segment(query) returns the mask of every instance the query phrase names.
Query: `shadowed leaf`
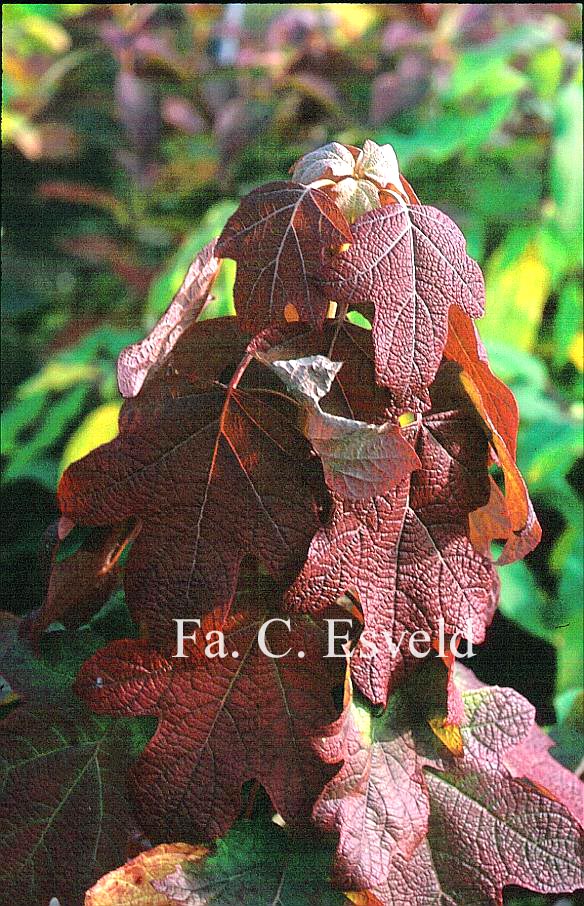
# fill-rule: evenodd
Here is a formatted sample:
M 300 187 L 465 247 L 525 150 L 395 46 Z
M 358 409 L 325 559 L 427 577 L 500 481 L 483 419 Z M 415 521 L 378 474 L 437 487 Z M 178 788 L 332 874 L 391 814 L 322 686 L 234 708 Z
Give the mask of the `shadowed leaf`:
M 247 553 L 258 557 L 272 574 L 282 580 L 294 574 L 319 523 L 318 510 L 324 493 L 316 464 L 310 458 L 309 446 L 295 425 L 295 407 L 273 391 L 274 378 L 257 364 L 246 373 L 243 387 L 226 386 L 219 380 L 226 371 L 228 380 L 244 353 L 246 340 L 236 330 L 233 318 L 193 325 L 167 360 L 167 368 L 151 376 L 136 399 L 127 402 L 121 412 L 119 437 L 70 466 L 58 486 L 62 512 L 82 525 L 107 525 L 131 518 L 141 519 L 142 529 L 130 552 L 125 577 L 126 600 L 137 622 L 146 624 L 151 639 L 164 639 L 174 636 L 173 617 L 197 616 L 221 606 L 226 615 L 236 588 L 240 563 Z
M 335 663 L 324 658 L 327 637 L 320 626 L 305 618 L 294 618 L 291 633 L 279 620 L 266 629 L 266 646 L 279 657 L 270 657 L 259 648 L 258 633 L 277 601 L 273 584 L 249 590 L 244 599 L 251 613 L 232 615 L 223 627 L 226 656 L 208 656 L 218 649 L 220 622 L 212 614 L 204 621 L 196 642 L 185 645 L 186 658 L 165 656 L 145 642 L 117 641 L 85 663 L 75 688 L 98 713 L 121 715 L 155 715 L 159 720 L 157 732 L 131 773 L 131 784 L 144 823 L 156 836 L 212 839 L 227 832 L 241 810 L 241 787 L 247 780 L 256 779 L 265 787 L 275 807 L 288 821 L 306 816 L 327 777 L 327 769 L 312 753 L 309 738 L 335 714 L 330 691 L 335 682 Z M 205 634 L 215 632 L 208 640 L 216 646 L 206 651 Z

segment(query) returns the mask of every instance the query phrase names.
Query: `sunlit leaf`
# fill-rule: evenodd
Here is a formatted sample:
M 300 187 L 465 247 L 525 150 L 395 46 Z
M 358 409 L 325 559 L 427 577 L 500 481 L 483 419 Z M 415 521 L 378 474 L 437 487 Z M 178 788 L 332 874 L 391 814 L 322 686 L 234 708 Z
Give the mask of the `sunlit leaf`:
M 121 407 L 121 402 L 103 403 L 87 415 L 69 438 L 63 452 L 60 467 L 62 473 L 73 462 L 83 457 L 97 447 L 112 440 L 118 434 L 118 418 Z

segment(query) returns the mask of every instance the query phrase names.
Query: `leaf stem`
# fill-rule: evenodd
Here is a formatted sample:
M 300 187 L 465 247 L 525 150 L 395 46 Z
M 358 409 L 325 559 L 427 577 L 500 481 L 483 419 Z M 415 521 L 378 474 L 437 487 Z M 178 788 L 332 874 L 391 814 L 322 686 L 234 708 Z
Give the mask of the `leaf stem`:
M 348 302 L 344 302 L 339 305 L 337 318 L 335 319 L 336 323 L 335 330 L 329 347 L 328 354 L 329 359 L 332 356 L 334 347 L 338 338 L 339 333 L 348 313 Z

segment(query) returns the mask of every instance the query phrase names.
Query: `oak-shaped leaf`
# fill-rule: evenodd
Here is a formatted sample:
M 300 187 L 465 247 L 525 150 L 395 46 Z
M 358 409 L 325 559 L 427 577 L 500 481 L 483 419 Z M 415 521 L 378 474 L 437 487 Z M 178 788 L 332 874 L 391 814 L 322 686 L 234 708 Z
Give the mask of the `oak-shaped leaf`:
M 275 377 L 255 362 L 246 372 L 239 387 L 227 383 L 245 351 L 246 339 L 239 334 L 233 318 L 194 324 L 174 348 L 164 370 L 150 375 L 138 397 L 127 401 L 121 411 L 119 436 L 69 467 L 60 482 L 59 497 L 62 513 L 83 525 L 107 525 L 131 518 L 139 520 L 142 528 L 131 549 L 125 571 L 125 588 L 128 605 L 136 621 L 145 625 L 151 639 L 162 641 L 175 635 L 174 618 L 195 617 L 221 606 L 226 615 L 236 588 L 241 560 L 248 554 L 258 557 L 270 573 L 282 581 L 296 573 L 317 527 L 325 493 L 319 467 L 296 423 L 296 406 L 284 399 Z
M 498 581 L 489 558 L 474 550 L 468 537 L 468 514 L 488 500 L 487 439 L 480 422 L 458 383 L 455 367 L 446 363 L 433 387 L 433 411 L 403 430 L 422 466 L 383 494 L 368 500 L 347 500 L 332 492 L 333 510 L 329 521 L 314 536 L 304 567 L 286 595 L 287 606 L 293 610 L 319 612 L 344 595 L 350 595 L 360 604 L 364 617 L 364 629 L 352 659 L 352 678 L 360 691 L 375 703 L 385 704 L 389 687 L 414 662 L 409 650 L 409 637 L 416 631 L 426 631 L 433 640 L 439 637 L 441 622 L 448 637 L 457 633 L 479 643 L 492 618 L 498 595 Z
M 157 893 L 152 885 L 153 881 L 162 880 L 180 865 L 199 863 L 208 855 L 208 849 L 203 846 L 194 846 L 182 843 L 158 845 L 141 853 L 121 866 L 105 875 L 86 893 L 84 906 L 169 906 L 169 900 L 165 893 Z
M 330 842 L 307 831 L 300 833 L 264 820 L 240 820 L 224 839 L 217 841 L 216 849 L 204 861 L 181 864 L 167 879 L 153 881 L 154 888 L 168 896 L 172 902 L 186 906 L 269 906 L 349 906 L 349 900 L 342 892 L 333 888 L 328 879 L 332 847 Z
M 428 206 L 394 204 L 364 214 L 352 227 L 352 242 L 348 249 L 329 259 L 329 294 L 338 302 L 347 305 L 374 303 L 373 335 L 377 381 L 390 389 L 400 403 L 411 408 L 420 408 L 420 400 L 433 380 L 441 360 L 447 337 L 449 307 L 455 304 L 472 317 L 480 317 L 484 309 L 484 282 L 479 266 L 466 254 L 464 237 L 456 225 L 441 211 Z
M 412 733 L 407 725 L 397 701 L 391 704 L 383 719 L 374 722 L 367 707 L 352 700 L 349 680 L 343 713 L 315 742 L 315 748 L 326 763 L 343 765 L 324 789 L 314 807 L 313 818 L 319 829 L 340 834 L 334 865 L 334 878 L 344 889 L 364 889 L 379 883 L 387 877 L 393 859 L 398 853 L 409 859 L 427 832 L 429 808 L 421 761 L 416 752 Z
M 122 395 L 127 398 L 137 396 L 150 370 L 163 364 L 179 338 L 191 324 L 196 321 L 210 297 L 210 291 L 219 271 L 220 261 L 215 255 L 216 239 L 201 250 L 190 266 L 181 286 L 172 301 L 168 309 L 150 332 L 144 339 L 125 348 L 120 354 L 117 365 L 118 386 Z
M 330 773 L 311 749 L 310 736 L 335 713 L 331 691 L 337 679 L 335 666 L 325 657 L 326 633 L 310 619 L 294 617 L 290 632 L 280 619 L 268 626 L 265 645 L 278 656 L 270 657 L 259 646 L 258 634 L 278 599 L 272 583 L 262 582 L 257 590 L 245 593 L 248 611 L 231 615 L 223 626 L 225 648 L 222 657 L 218 633 L 222 621 L 209 614 L 194 641 L 184 645 L 185 657 L 165 656 L 145 641 L 115 642 L 86 662 L 74 688 L 99 713 L 118 715 L 152 715 L 158 718 L 158 730 L 130 774 L 131 785 L 144 825 L 153 836 L 165 839 L 211 839 L 226 833 L 241 811 L 241 786 L 248 780 L 258 780 L 267 791 L 276 809 L 289 821 L 309 815 L 312 804 Z
M 502 753 L 504 766 L 513 777 L 528 779 L 544 792 L 556 797 L 584 828 L 584 787 L 581 779 L 554 757 L 553 751 L 555 744 L 553 738 L 534 723 L 535 709 L 518 695 L 516 701 L 518 707 L 514 714 L 509 708 L 506 722 L 511 724 L 511 728 L 502 726 L 498 729 L 515 732 L 518 726 L 522 727 L 520 742 Z M 490 690 L 469 670 L 457 663 L 455 674 L 456 684 L 460 690 L 466 692 L 467 711 L 471 702 L 485 713 L 488 709 L 488 696 L 491 691 L 498 696 L 505 696 L 509 691 L 505 689 Z M 480 714 L 476 714 L 473 722 L 487 729 L 482 756 L 496 754 L 496 748 L 493 744 L 493 735 L 488 731 L 489 719 L 482 720 Z
M 430 728 L 436 702 L 437 663 L 429 663 L 392 697 L 387 713 L 373 718 L 362 703 L 346 701 L 344 713 L 314 744 L 327 761 L 345 761 L 340 771 L 326 786 L 313 811 L 317 826 L 340 833 L 334 875 L 342 887 L 367 886 L 382 904 L 425 906 L 445 902 L 466 906 L 482 903 L 501 904 L 503 885 L 517 884 L 539 892 L 560 892 L 580 886 L 584 873 L 584 832 L 569 810 L 562 804 L 563 780 L 551 770 L 546 792 L 531 782 L 528 764 L 521 780 L 510 771 L 506 762 L 512 752 L 520 749 L 533 731 L 534 709 L 514 690 L 469 685 L 463 675 L 461 686 L 464 714 L 461 729 L 464 750 L 456 755 L 443 745 Z M 408 783 L 401 776 L 397 792 L 394 786 L 397 771 L 408 771 Z M 410 846 L 416 835 L 419 845 Z
M 72 679 L 81 662 L 103 642 L 103 636 L 87 628 L 78 632 L 53 632 L 41 639 L 38 658 L 18 636 L 18 620 L 4 616 L 0 632 L 1 669 L 19 695 L 19 701 L 0 723 L 0 886 L 4 903 L 45 904 L 54 896 L 69 906 L 81 906 L 84 891 L 106 872 L 124 862 L 128 840 L 139 831 L 126 791 L 126 772 L 149 736 L 144 721 L 97 718 L 71 691 Z
M 382 906 L 428 906 L 444 902 L 457 906 L 502 906 L 504 886 L 517 885 L 539 893 L 560 893 L 580 889 L 584 883 L 583 844 L 582 830 L 557 800 L 541 793 L 530 784 L 487 772 L 469 775 L 425 772 L 431 801 L 431 811 L 428 837 L 408 863 L 397 859 L 385 884 L 372 890 Z M 404 891 L 412 891 L 412 898 L 404 902 Z
M 253 191 L 244 198 L 235 214 L 229 219 L 217 245 L 216 254 L 220 257 L 233 258 L 238 264 L 234 292 L 235 304 L 239 322 L 243 330 L 256 333 L 271 324 L 284 320 L 284 310 L 288 304 L 295 308 L 301 321 L 321 326 L 326 316 L 330 295 L 324 284 L 325 277 L 324 268 L 332 252 L 344 243 L 352 241 L 350 228 L 342 213 L 328 196 L 320 190 L 293 182 L 273 182 Z
M 534 512 L 525 483 L 516 464 L 517 439 L 519 420 L 518 408 L 512 392 L 490 369 L 487 354 L 476 327 L 467 314 L 453 306 L 450 310 L 447 342 L 444 351 L 445 357 L 458 363 L 462 369 L 461 379 L 489 431 L 493 447 L 504 474 L 506 494 L 504 499 L 494 485 L 489 502 L 473 516 L 477 540 L 486 550 L 492 540 L 506 540 L 505 546 L 499 560 L 501 564 L 510 563 L 527 555 L 541 541 L 541 529 Z

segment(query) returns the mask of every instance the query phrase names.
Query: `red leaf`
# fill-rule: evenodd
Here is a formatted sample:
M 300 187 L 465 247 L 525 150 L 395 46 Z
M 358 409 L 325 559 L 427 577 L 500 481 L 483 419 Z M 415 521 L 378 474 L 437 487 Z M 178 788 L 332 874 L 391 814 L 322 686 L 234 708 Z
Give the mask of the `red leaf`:
M 397 407 L 389 390 L 376 384 L 375 377 L 374 354 L 371 331 L 346 323 L 327 322 L 321 330 L 309 328 L 301 323 L 270 328 L 256 336 L 248 348 L 251 354 L 266 362 L 320 354 L 325 355 L 343 364 L 322 404 L 324 410 L 333 414 L 374 424 L 379 424 L 403 411 L 403 407 Z
M 308 815 L 314 799 L 331 773 L 313 754 L 309 738 L 335 714 L 330 690 L 338 678 L 324 656 L 326 638 L 321 628 L 306 618 L 295 618 L 291 633 L 279 621 L 272 625 L 266 636 L 270 650 L 278 654 L 292 650 L 281 659 L 269 657 L 258 648 L 258 631 L 277 601 L 274 587 L 266 584 L 255 594 L 247 594 L 251 615 L 236 614 L 224 625 L 226 658 L 206 656 L 203 634 L 221 627 L 216 615 L 207 616 L 195 643 L 185 647 L 186 659 L 165 657 L 145 642 L 115 642 L 85 663 L 75 688 L 97 712 L 118 715 L 155 715 L 159 720 L 157 732 L 131 773 L 131 784 L 146 825 L 175 839 L 199 835 L 208 839 L 225 833 L 241 811 L 241 786 L 253 778 L 264 785 L 276 809 L 289 821 Z
M 229 220 L 217 244 L 217 256 L 234 258 L 238 265 L 234 294 L 237 313 L 241 329 L 256 333 L 273 322 L 282 321 L 285 305 L 293 305 L 302 321 L 321 326 L 325 318 L 330 297 L 324 286 L 324 264 L 331 250 L 352 239 L 350 228 L 341 212 L 324 192 L 293 182 L 274 182 L 255 190 L 244 198 L 239 208 Z
M 566 807 L 584 828 L 584 788 L 581 780 L 557 761 L 548 751 L 553 748 L 554 742 L 547 734 L 538 727 L 534 725 L 524 742 L 507 754 L 505 764 L 513 776 L 530 780 L 545 794 L 550 795 Z
M 97 637 L 89 630 L 73 633 L 51 632 L 42 641 L 42 655 L 38 660 L 18 637 L 17 618 L 0 618 L 0 669 L 19 696 L 19 704 L 0 721 L 0 884 L 2 902 L 9 904 L 48 904 L 51 897 L 58 897 L 63 905 L 80 906 L 85 889 L 124 859 L 127 840 L 139 831 L 126 793 L 126 773 L 140 743 L 141 730 L 127 721 L 116 722 L 96 718 L 71 691 L 71 669 L 95 648 Z
M 537 546 L 541 538 L 541 528 L 534 511 L 525 482 L 507 445 L 504 438 L 497 430 L 478 388 L 464 371 L 461 375 L 461 382 L 490 432 L 491 439 L 504 475 L 506 496 L 505 501 L 511 531 L 502 553 L 497 562 L 502 565 L 521 559 Z M 497 525 L 497 516 L 499 509 L 499 503 L 494 494 L 492 509 L 487 510 L 488 528 L 501 527 Z
M 81 904 L 84 890 L 105 872 L 115 868 L 123 857 L 126 841 L 136 827 L 125 789 L 125 775 L 131 761 L 131 735 L 123 723 L 109 729 L 78 704 L 78 709 L 65 713 L 63 709 L 18 707 L 3 720 L 0 729 L 1 750 L 0 773 L 5 775 L 0 813 L 0 838 L 3 842 L 0 881 L 6 903 L 48 903 L 51 896 L 58 896 L 62 903 Z
M 485 556 L 490 556 L 491 542 L 496 539 L 509 538 L 512 533 L 505 497 L 492 477 L 490 477 L 490 494 L 488 502 L 483 506 L 471 513 L 469 517 L 469 536 L 474 548 Z
M 169 358 L 165 372 L 151 375 L 137 398 L 127 402 L 121 412 L 119 436 L 68 468 L 58 489 L 62 512 L 82 525 L 103 525 L 133 517 L 142 520 L 142 530 L 131 551 L 126 568 L 125 586 L 128 604 L 137 622 L 145 622 L 151 639 L 167 639 L 174 631 L 173 617 L 195 617 L 221 606 L 226 615 L 236 588 L 240 562 L 247 553 L 258 557 L 275 578 L 288 581 L 297 571 L 319 522 L 318 511 L 324 493 L 317 463 L 311 460 L 308 444 L 294 425 L 296 410 L 271 389 L 276 379 L 255 363 L 245 376 L 246 389 L 218 383 L 224 369 L 230 375 L 246 347 L 231 318 L 191 326 Z
M 325 762 L 331 764 L 345 763 L 324 789 L 313 809 L 313 817 L 320 830 L 340 833 L 334 868 L 334 880 L 346 889 L 364 889 L 386 878 L 392 861 L 399 852 L 408 859 L 426 834 L 429 810 L 421 763 L 415 751 L 411 732 L 402 725 L 403 717 L 396 716 L 391 709 L 382 726 L 378 720 L 375 737 L 367 710 L 351 706 L 350 686 L 342 716 L 326 730 L 326 734 L 315 740 L 315 747 Z
M 424 629 L 434 638 L 439 635 L 439 618 L 443 618 L 447 636 L 458 632 L 468 638 L 469 620 L 474 642 L 480 642 L 493 615 L 498 591 L 497 580 L 489 559 L 474 550 L 468 538 L 468 514 L 488 498 L 486 437 L 471 407 L 457 393 L 451 369 L 446 366 L 434 388 L 435 409 L 418 424 L 405 430 L 423 467 L 383 495 L 367 501 L 343 501 L 335 494 L 332 520 L 318 531 L 312 542 L 304 568 L 285 597 L 290 609 L 318 612 L 348 593 L 359 600 L 365 619 L 365 630 L 352 660 L 352 676 L 358 688 L 375 703 L 385 704 L 390 684 L 402 673 L 410 657 L 407 646 L 410 633 Z M 402 640 L 398 653 L 391 654 L 389 643 L 397 644 Z M 365 639 L 378 645 L 372 653 Z
M 523 712 L 523 717 L 519 719 L 518 708 L 514 714 L 509 714 L 512 729 L 523 726 L 522 738 L 517 745 L 507 749 L 504 754 L 504 765 L 512 776 L 529 780 L 563 804 L 584 828 L 584 788 L 581 780 L 557 761 L 550 752 L 554 745 L 554 740 L 534 724 L 535 710 L 516 693 L 513 693 Z M 456 669 L 456 681 L 459 688 L 484 694 L 484 690 L 488 689 L 471 671 L 457 664 Z M 501 689 L 497 694 L 509 696 L 511 690 Z M 493 748 L 488 739 L 486 744 Z
M 474 324 L 464 312 L 454 307 L 450 309 L 448 337 L 444 352 L 445 357 L 458 363 L 462 367 L 461 381 L 488 429 L 505 478 L 506 498 L 504 502 L 497 488 L 493 485 L 490 499 L 486 506 L 472 516 L 473 535 L 481 550 L 487 550 L 492 540 L 508 540 L 498 563 L 503 564 L 522 558 L 535 548 L 541 539 L 541 529 L 534 512 L 525 483 L 516 465 L 516 454 L 519 417 L 516 401 L 510 389 L 494 375 L 489 366 L 487 354 Z
M 78 627 L 90 618 L 108 599 L 121 581 L 120 556 L 128 544 L 133 540 L 139 529 L 125 522 L 119 525 L 95 530 L 79 549 L 61 562 L 57 556 L 60 545 L 55 545 L 52 555 L 52 566 L 42 607 L 28 615 L 22 625 L 22 631 L 33 640 L 38 640 L 39 635 L 53 622 L 60 621 L 68 628 Z
M 191 324 L 195 322 L 208 301 L 211 288 L 219 270 L 220 262 L 214 255 L 216 239 L 202 249 L 191 264 L 182 284 L 166 312 L 145 339 L 126 348 L 120 354 L 117 365 L 118 383 L 121 394 L 125 397 L 133 397 L 138 394 L 150 370 L 154 367 L 159 367 L 165 361 L 180 337 Z
M 379 208 L 362 216 L 352 227 L 353 241 L 348 250 L 330 260 L 330 294 L 339 303 L 358 305 L 374 301 L 375 309 L 373 328 L 377 381 L 390 389 L 401 404 L 413 407 L 433 380 L 441 360 L 447 336 L 449 306 L 456 305 L 473 317 L 482 316 L 484 306 L 484 287 L 482 274 L 477 264 L 466 255 L 464 238 L 458 228 L 445 214 L 431 207 L 391 205 Z
M 516 458 L 517 436 L 519 424 L 519 412 L 513 393 L 490 369 L 486 350 L 481 340 L 476 326 L 470 317 L 457 306 L 450 308 L 449 315 L 447 340 L 444 350 L 444 357 L 458 363 L 466 374 L 472 379 L 480 394 L 483 405 L 495 429 L 504 441 L 511 456 Z
M 545 771 L 552 793 L 542 793 L 527 782 L 517 780 L 507 766 L 512 756 L 520 755 L 534 731 L 534 709 L 514 690 L 483 687 L 467 669 L 458 674 L 464 710 L 462 726 L 463 754 L 455 758 L 428 729 L 438 701 L 435 684 L 444 685 L 443 668 L 430 661 L 391 699 L 387 713 L 373 718 L 359 701 L 346 700 L 344 713 L 314 744 L 329 764 L 345 759 L 343 767 L 328 783 L 313 810 L 317 826 L 340 833 L 333 877 L 342 886 L 367 886 L 382 904 L 424 906 L 443 901 L 461 906 L 502 903 L 502 887 L 514 883 L 542 892 L 559 892 L 579 886 L 584 876 L 584 834 L 568 811 L 558 801 L 556 786 L 566 783 L 553 768 Z M 446 711 L 445 695 L 442 691 L 442 711 Z
M 278 359 L 272 349 L 271 354 L 260 357 L 280 378 L 287 388 L 303 405 L 303 431 L 322 463 L 326 482 L 330 490 L 346 500 L 368 499 L 384 492 L 421 465 L 416 453 L 403 436 L 398 424 L 386 421 L 379 425 L 327 413 L 321 407 L 320 402 L 329 393 L 343 362 L 335 362 L 321 354 L 296 358 Z

